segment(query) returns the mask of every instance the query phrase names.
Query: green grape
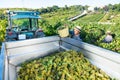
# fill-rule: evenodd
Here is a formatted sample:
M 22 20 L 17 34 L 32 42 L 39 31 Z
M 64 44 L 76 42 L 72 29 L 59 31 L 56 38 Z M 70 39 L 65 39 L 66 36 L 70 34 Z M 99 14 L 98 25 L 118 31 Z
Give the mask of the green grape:
M 111 78 L 101 70 L 99 69 L 95 66 L 90 63 L 83 55 L 83 54 L 78 52 L 78 54 L 76 51 L 70 50 L 71 51 L 67 51 L 54 54 L 38 59 L 36 59 L 32 61 L 23 63 L 24 64 L 21 64 L 22 67 L 18 73 L 18 80 L 22 80 L 25 79 L 25 80 L 29 79 L 44 80 L 48 79 L 49 80 L 75 80 L 79 79 L 84 80 L 95 80 L 97 79 L 110 80 Z

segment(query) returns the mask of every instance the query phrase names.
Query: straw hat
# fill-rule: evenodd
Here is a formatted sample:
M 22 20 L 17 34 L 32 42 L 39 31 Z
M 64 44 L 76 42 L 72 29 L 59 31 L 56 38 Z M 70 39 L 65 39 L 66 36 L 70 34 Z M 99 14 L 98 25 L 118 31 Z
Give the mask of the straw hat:
M 81 27 L 79 26 L 74 27 L 80 31 L 81 29 Z
M 111 31 L 107 31 L 106 34 L 111 34 Z

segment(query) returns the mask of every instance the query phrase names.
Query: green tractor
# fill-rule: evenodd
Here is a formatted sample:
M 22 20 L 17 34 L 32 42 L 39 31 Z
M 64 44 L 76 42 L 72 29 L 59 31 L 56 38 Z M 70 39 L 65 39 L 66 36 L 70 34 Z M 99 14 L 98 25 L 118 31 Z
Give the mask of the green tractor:
M 41 28 L 40 29 L 38 25 L 38 21 L 41 17 L 39 15 L 40 13 L 39 12 L 27 11 L 7 11 L 8 17 L 8 26 L 6 30 L 6 41 L 9 41 L 22 40 L 36 38 L 40 37 L 44 37 L 45 35 L 42 29 Z

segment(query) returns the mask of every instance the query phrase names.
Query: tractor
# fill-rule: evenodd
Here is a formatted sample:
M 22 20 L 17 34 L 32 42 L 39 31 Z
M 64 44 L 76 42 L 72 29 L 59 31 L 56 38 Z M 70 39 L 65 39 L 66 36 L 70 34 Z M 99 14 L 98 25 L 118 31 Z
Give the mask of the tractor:
M 8 26 L 6 30 L 6 41 L 11 41 L 22 40 L 36 38 L 40 37 L 44 37 L 45 35 L 42 29 L 40 28 L 39 28 L 38 24 L 38 20 L 42 18 L 39 16 L 40 14 L 39 12 L 29 11 L 8 11 L 10 10 L 7 11 L 8 17 Z

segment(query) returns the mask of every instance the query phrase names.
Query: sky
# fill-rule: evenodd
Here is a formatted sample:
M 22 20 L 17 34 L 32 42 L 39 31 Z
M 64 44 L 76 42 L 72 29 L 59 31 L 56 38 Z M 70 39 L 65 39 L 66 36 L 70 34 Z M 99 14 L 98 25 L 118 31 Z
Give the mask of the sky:
M 64 7 L 65 5 L 69 6 L 74 5 L 84 5 L 82 6 L 87 5 L 94 7 L 97 6 L 97 7 L 101 7 L 108 4 L 116 4 L 120 3 L 120 0 L 0 0 L 0 8 L 40 8 L 44 7 L 42 8 L 50 7 L 54 5 L 56 5 L 60 7 Z

